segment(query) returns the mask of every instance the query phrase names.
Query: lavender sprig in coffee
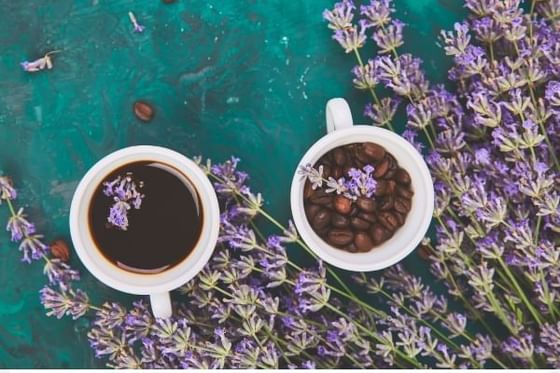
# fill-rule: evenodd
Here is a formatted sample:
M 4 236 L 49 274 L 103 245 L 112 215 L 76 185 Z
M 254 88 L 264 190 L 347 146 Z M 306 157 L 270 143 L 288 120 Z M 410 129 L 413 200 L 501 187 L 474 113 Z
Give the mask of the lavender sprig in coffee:
M 398 165 L 396 159 L 381 146 L 371 142 L 351 144 L 335 148 L 327 153 L 314 165 L 301 166 L 300 173 L 307 178 L 304 189 L 304 205 L 307 218 L 314 231 L 330 245 L 351 252 L 367 252 L 391 238 L 398 229 L 404 224 L 411 207 L 413 192 L 409 173 Z

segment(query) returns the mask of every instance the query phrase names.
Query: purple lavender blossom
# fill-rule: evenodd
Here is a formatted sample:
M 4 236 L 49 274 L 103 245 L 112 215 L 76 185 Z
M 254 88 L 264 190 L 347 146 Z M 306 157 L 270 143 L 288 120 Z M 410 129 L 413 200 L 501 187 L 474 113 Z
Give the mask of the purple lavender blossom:
M 78 289 L 75 291 L 70 288 L 66 289 L 62 288 L 58 292 L 50 287 L 46 286 L 40 291 L 40 297 L 42 305 L 48 310 L 47 315 L 50 316 L 54 316 L 59 319 L 66 315 L 72 316 L 73 320 L 79 318 L 85 314 L 89 308 L 89 299 L 85 293 Z
M 136 17 L 135 17 L 134 13 L 129 11 L 128 14 L 130 21 L 135 29 L 133 31 L 136 33 L 141 33 L 144 31 L 145 27 L 138 22 Z
M 20 208 L 16 214 L 11 216 L 7 223 L 6 230 L 11 233 L 11 240 L 14 242 L 19 242 L 25 237 L 32 235 L 35 231 L 35 226 L 27 220 L 27 216 L 23 212 L 23 208 Z
M 334 30 L 343 30 L 351 28 L 354 16 L 355 5 L 352 0 L 344 0 L 335 4 L 333 10 L 329 10 L 325 9 L 323 12 L 323 18 L 329 23 L 328 27 Z
M 13 186 L 12 182 L 10 178 L 5 176 L 0 176 L 0 204 L 1 204 L 3 200 L 12 200 L 16 198 L 17 197 L 17 193 Z
M 365 197 L 369 198 L 372 197 L 376 189 L 377 183 L 373 176 L 373 173 L 375 169 L 372 165 L 365 165 L 362 170 L 351 168 L 348 172 L 349 179 L 346 181 L 345 185 L 349 192 L 349 196 L 353 199 L 360 197 Z
M 126 175 L 117 177 L 110 181 L 103 183 L 104 187 L 103 192 L 107 197 L 112 197 L 114 202 L 109 211 L 108 222 L 113 226 L 121 230 L 126 231 L 129 225 L 128 214 L 130 209 L 133 208 L 137 210 L 141 207 L 142 201 L 146 196 L 139 191 L 143 186 L 143 182 L 139 181 L 140 182 L 135 181 L 132 174 L 128 173 Z
M 53 67 L 52 59 L 52 55 L 61 52 L 57 50 L 46 53 L 43 57 L 33 61 L 24 61 L 20 63 L 20 65 L 24 71 L 29 72 L 37 72 L 46 69 L 52 69 Z

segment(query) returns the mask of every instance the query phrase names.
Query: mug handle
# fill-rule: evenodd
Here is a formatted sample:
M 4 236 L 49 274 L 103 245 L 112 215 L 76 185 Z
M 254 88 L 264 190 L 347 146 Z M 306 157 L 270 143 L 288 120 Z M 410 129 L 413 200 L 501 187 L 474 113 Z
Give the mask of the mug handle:
M 172 317 L 172 308 L 170 295 L 169 291 L 164 293 L 153 294 L 149 295 L 152 312 L 155 318 L 161 318 L 165 318 L 164 319 Z
M 346 100 L 342 98 L 333 98 L 328 101 L 326 105 L 326 116 L 327 134 L 337 130 L 349 128 L 353 126 L 353 120 L 350 108 Z

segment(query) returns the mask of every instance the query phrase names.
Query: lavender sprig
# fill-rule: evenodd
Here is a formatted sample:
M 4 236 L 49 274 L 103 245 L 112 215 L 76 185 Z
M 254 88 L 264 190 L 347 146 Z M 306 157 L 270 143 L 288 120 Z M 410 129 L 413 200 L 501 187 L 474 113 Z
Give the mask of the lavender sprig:
M 321 165 L 316 169 L 309 164 L 301 166 L 298 172 L 304 178 L 310 182 L 313 189 L 321 188 L 325 183 L 325 193 L 335 193 L 338 195 L 343 195 L 349 199 L 355 200 L 361 197 L 371 198 L 375 192 L 377 183 L 373 177 L 373 173 L 375 169 L 373 165 L 365 165 L 362 170 L 351 168 L 348 172 L 346 177 L 342 177 L 337 180 L 332 177 L 324 178 L 323 173 L 323 166 Z
M 143 186 L 143 182 L 134 180 L 132 173 L 128 173 L 123 176 L 118 176 L 114 179 L 103 183 L 104 187 L 103 192 L 107 197 L 112 197 L 114 202 L 109 211 L 108 222 L 113 226 L 121 230 L 126 231 L 129 225 L 128 213 L 131 208 L 139 210 L 145 195 L 140 192 Z

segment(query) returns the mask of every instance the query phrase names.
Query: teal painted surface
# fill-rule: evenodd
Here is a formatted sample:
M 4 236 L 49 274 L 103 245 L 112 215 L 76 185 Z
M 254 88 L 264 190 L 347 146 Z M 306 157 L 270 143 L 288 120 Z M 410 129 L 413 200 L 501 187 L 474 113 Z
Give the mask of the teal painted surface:
M 168 6 L 157 0 L 43 0 L 25 1 L 0 0 L 0 169 L 13 177 L 20 191 L 20 201 L 49 240 L 59 237 L 69 238 L 67 218 L 71 195 L 80 178 L 94 162 L 111 151 L 133 144 L 155 144 L 170 147 L 190 156 L 201 154 L 219 161 L 233 154 L 243 159 L 242 167 L 251 173 L 253 189 L 264 193 L 267 208 L 284 222 L 289 218 L 289 186 L 295 166 L 305 150 L 324 133 L 324 104 L 330 97 L 339 96 L 349 98 L 356 121 L 365 121 L 361 114 L 366 97 L 351 88 L 349 70 L 354 63 L 332 40 L 321 18 L 321 10 L 332 5 L 332 0 L 212 0 L 208 1 L 182 0 Z M 19 262 L 20 255 L 5 233 L 0 235 L 0 368 L 63 367 L 83 368 L 101 366 L 91 355 L 85 336 L 87 321 L 58 320 L 45 317 L 37 293 L 44 283 L 40 264 L 28 266 Z M 463 15 L 459 2 L 454 0 L 395 0 L 399 15 L 408 25 L 405 49 L 423 58 L 431 81 L 444 82 L 448 62 L 434 42 L 440 29 L 449 27 Z M 63 49 L 62 53 L 54 57 L 55 70 L 27 75 L 19 69 L 19 61 L 36 59 L 51 49 Z M 82 288 L 86 288 L 96 303 L 106 299 L 130 302 L 133 298 L 108 289 L 83 272 Z M 153 102 L 157 115 L 151 124 L 141 124 L 132 115 L 132 103 L 139 98 Z M 146 28 L 144 34 L 133 34 L 127 15 L 131 9 Z M 408 267 L 425 274 L 424 264 L 414 255 L 407 260 Z M 0 221 L 6 221 L 6 208 L 0 206 Z M 74 255 L 72 265 L 82 268 Z M 298 252 L 291 252 L 294 257 L 305 260 Z

